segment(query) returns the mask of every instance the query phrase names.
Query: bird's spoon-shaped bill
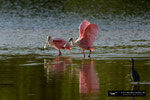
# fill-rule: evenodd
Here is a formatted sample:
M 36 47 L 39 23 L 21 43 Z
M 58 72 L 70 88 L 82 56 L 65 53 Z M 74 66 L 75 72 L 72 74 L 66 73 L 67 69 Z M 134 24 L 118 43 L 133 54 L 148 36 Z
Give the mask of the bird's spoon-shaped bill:
M 45 44 L 44 47 L 45 50 L 47 48 L 47 44 Z

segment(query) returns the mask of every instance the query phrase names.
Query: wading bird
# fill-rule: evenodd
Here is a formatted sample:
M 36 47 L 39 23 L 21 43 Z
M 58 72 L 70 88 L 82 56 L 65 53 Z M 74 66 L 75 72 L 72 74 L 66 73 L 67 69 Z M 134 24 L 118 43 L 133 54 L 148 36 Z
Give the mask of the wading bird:
M 139 74 L 138 73 L 134 68 L 134 61 L 132 57 L 131 59 L 131 63 L 132 63 L 131 67 L 131 71 L 132 79 L 134 82 L 139 82 L 140 80 Z
M 72 49 L 72 48 L 69 43 L 68 43 L 64 40 L 60 38 L 56 38 L 52 39 L 51 36 L 47 36 L 46 43 L 44 47 L 45 48 L 47 48 L 47 44 L 54 47 L 55 48 L 59 50 L 59 56 L 63 55 L 62 54 L 60 50 L 61 49 L 68 49 L 68 50 Z M 63 46 L 66 45 L 65 47 Z
M 134 68 L 134 60 L 135 59 L 131 58 L 131 71 L 132 79 L 134 82 L 139 82 L 140 80 L 139 74 L 138 73 Z M 140 86 L 139 83 L 135 84 L 133 84 L 132 89 L 132 91 L 139 91 L 140 90 Z M 134 96 L 133 97 L 132 95 L 131 100 L 134 100 Z
M 80 33 L 78 38 L 75 42 L 74 44 L 73 39 L 74 38 L 70 38 L 67 43 L 71 42 L 72 40 L 72 44 L 75 46 L 77 46 L 81 48 L 83 52 L 84 57 L 85 57 L 85 53 L 84 50 L 89 50 L 90 52 L 88 56 L 89 58 L 91 53 L 94 49 L 95 50 L 95 48 L 93 46 L 93 44 L 97 37 L 98 33 L 98 26 L 96 24 L 92 24 L 86 20 L 84 20 L 79 26 L 79 33 Z M 66 44 L 64 47 L 67 46 Z

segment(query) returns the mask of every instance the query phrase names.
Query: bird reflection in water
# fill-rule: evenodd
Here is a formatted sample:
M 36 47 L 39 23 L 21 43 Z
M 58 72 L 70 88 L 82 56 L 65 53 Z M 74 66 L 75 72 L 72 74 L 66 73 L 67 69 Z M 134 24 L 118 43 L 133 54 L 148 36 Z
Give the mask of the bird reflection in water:
M 46 72 L 46 76 L 48 81 L 49 79 L 50 74 L 52 74 L 59 75 L 64 74 L 64 73 L 66 69 L 69 65 L 70 64 L 72 63 L 72 58 L 70 57 L 63 57 L 59 56 L 57 57 L 53 60 L 44 59 L 44 68 Z
M 90 94 L 97 94 L 99 91 L 99 79 L 97 75 L 95 70 L 94 69 L 94 61 L 90 60 L 91 61 L 87 60 L 83 60 L 82 63 L 82 64 L 79 77 L 79 91 L 81 95 L 81 96 L 85 96 L 85 97 Z
M 132 84 L 132 91 L 140 91 L 140 84 Z M 131 100 L 135 100 L 135 97 L 133 96 L 132 95 Z
M 140 77 L 138 73 L 134 68 L 134 60 L 135 59 L 131 58 L 131 74 L 132 80 L 133 82 L 137 82 L 137 84 L 132 84 L 132 91 L 139 91 L 140 90 L 140 86 L 139 81 L 140 81 Z M 132 95 L 131 100 L 134 100 L 134 96 L 133 97 Z
M 131 70 L 132 80 L 135 82 L 139 82 L 140 80 L 139 74 L 138 73 L 134 68 L 134 60 L 135 59 L 131 58 Z

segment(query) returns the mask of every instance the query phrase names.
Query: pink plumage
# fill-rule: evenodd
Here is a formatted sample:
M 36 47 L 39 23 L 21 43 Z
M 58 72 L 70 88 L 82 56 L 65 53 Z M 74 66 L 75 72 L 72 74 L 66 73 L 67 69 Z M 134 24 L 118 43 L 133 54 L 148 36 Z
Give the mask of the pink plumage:
M 85 30 L 90 23 L 91 22 L 89 22 L 86 20 L 84 20 L 79 26 L 79 30 L 80 36 L 79 34 L 80 38 L 81 38 L 84 33 Z
M 96 40 L 98 33 L 98 26 L 96 24 L 92 24 L 90 23 L 86 20 L 85 20 L 80 24 L 79 29 L 80 35 L 77 41 L 75 42 L 79 42 L 78 45 L 79 43 L 79 47 L 80 47 L 87 50 L 94 50 L 93 45 L 95 40 Z
M 66 42 L 66 41 L 60 38 L 56 38 L 52 39 L 52 41 L 54 43 L 50 43 L 54 48 L 59 49 L 66 49 L 70 50 L 72 48 L 69 43 Z M 67 43 L 67 45 L 65 47 L 63 46 Z
M 50 45 L 59 50 L 59 55 L 60 57 L 61 53 L 60 49 L 68 49 L 68 50 L 72 49 L 72 48 L 69 43 L 68 43 L 64 40 L 60 38 L 53 38 L 52 40 L 50 36 L 47 36 L 47 38 L 46 43 L 44 47 L 45 49 L 47 44 Z M 65 46 L 64 47 L 64 45 L 65 45 Z
M 98 33 L 98 26 L 96 24 L 92 24 L 86 20 L 84 20 L 79 26 L 79 33 L 80 33 L 78 38 L 75 42 L 75 44 L 81 48 L 82 48 L 82 50 L 85 58 L 85 55 L 84 50 L 89 50 L 90 52 L 88 57 L 90 57 L 91 52 L 96 49 L 93 47 L 93 45 L 97 37 Z M 69 42 L 72 41 L 73 43 L 73 39 L 71 38 L 70 38 Z
M 60 38 L 56 38 L 52 39 L 53 44 L 50 44 L 57 49 L 66 49 L 70 50 L 72 48 L 69 43 L 66 42 L 66 41 Z M 67 43 L 67 45 L 65 47 L 63 46 Z

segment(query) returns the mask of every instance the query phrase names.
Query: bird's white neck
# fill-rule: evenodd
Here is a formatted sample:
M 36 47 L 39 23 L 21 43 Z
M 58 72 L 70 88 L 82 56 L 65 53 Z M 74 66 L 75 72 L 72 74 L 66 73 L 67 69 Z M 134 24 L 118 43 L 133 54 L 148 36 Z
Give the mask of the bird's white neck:
M 77 39 L 75 42 L 72 40 L 71 39 L 71 43 L 73 47 L 75 47 L 79 45 L 79 41 Z
M 47 44 L 52 45 L 54 44 L 52 39 L 48 40 L 47 39 Z

